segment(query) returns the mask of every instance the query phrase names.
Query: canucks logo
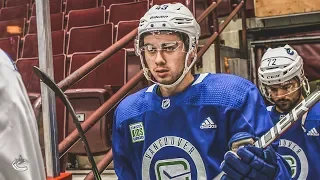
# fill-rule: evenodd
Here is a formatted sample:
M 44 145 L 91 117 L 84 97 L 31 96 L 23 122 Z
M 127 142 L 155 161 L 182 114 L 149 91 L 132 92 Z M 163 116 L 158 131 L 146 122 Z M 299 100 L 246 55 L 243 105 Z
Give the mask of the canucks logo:
M 295 52 L 290 49 L 292 48 L 285 48 L 287 52 L 289 55 L 293 55 L 294 53 Z
M 191 173 L 190 166 L 188 161 L 182 158 L 174 158 L 176 159 L 171 159 L 161 160 L 157 161 L 155 165 L 155 172 L 157 180 L 163 180 L 176 179 L 187 180 L 191 180 Z
M 13 168 L 18 171 L 24 171 L 28 170 L 28 166 L 27 166 L 28 164 L 26 159 L 25 159 L 20 155 L 19 157 L 15 159 L 12 163 Z
M 290 155 L 282 155 L 282 157 L 286 160 L 289 165 L 291 169 L 292 177 L 295 177 L 297 173 L 297 165 L 298 167 L 296 159 L 292 156 Z
M 193 144 L 187 140 L 181 137 L 175 136 L 163 136 L 156 140 L 151 143 L 149 147 L 145 150 L 142 165 L 142 179 L 171 180 L 189 180 L 193 179 L 200 180 L 208 180 L 204 163 L 199 152 Z M 163 155 L 166 153 L 172 151 L 182 152 L 179 158 L 166 158 L 167 156 L 170 157 L 170 155 Z

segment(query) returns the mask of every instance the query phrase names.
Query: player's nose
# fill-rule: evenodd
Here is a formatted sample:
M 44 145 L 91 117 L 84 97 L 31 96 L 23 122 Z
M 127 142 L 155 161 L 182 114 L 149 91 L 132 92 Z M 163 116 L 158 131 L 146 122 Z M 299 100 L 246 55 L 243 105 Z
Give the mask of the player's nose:
M 165 62 L 165 59 L 163 55 L 163 52 L 160 50 L 158 50 L 156 55 L 155 56 L 155 60 L 154 61 L 156 62 L 154 63 L 158 65 L 165 64 L 166 60 Z

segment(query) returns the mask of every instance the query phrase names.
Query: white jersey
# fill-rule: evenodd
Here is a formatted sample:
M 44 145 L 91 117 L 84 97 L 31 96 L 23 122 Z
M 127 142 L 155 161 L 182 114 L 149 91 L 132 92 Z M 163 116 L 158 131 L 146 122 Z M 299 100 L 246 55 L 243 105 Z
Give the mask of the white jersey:
M 45 180 L 45 176 L 44 165 L 39 142 L 38 131 L 36 119 L 26 91 L 20 75 L 10 58 L 0 49 L 0 180 Z

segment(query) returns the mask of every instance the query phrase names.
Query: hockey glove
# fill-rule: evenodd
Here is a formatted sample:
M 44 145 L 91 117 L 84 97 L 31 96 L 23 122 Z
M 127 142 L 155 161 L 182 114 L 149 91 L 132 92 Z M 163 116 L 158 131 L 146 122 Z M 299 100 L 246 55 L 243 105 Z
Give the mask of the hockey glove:
M 250 144 L 253 144 L 256 139 L 252 134 L 245 132 L 239 132 L 232 136 L 233 137 L 229 140 L 228 144 L 229 150 L 236 152 L 237 151 L 239 147 Z
M 266 149 L 257 148 L 252 145 L 247 145 L 243 147 L 240 147 L 236 153 L 229 151 L 225 154 L 224 159 L 220 167 L 226 174 L 220 179 L 225 180 L 229 180 L 246 179 L 269 180 L 273 180 L 275 177 L 279 168 L 277 164 L 277 158 L 276 153 L 272 147 L 270 146 Z

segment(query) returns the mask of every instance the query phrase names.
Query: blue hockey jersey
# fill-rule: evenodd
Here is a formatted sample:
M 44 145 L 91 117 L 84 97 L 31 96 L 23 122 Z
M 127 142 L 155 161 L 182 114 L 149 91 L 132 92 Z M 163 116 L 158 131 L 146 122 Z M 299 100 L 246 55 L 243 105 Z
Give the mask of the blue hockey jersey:
M 258 137 L 271 128 L 272 124 L 262 98 L 257 89 L 252 83 L 242 78 L 233 75 L 207 74 L 196 75 L 193 83 L 181 93 L 168 97 L 162 97 L 156 94 L 157 85 L 153 85 L 134 94 L 129 96 L 121 102 L 115 112 L 115 120 L 113 128 L 113 154 L 115 171 L 120 180 L 151 180 L 178 179 L 211 180 L 221 172 L 220 165 L 228 149 L 227 145 L 230 138 L 238 132 L 248 132 Z M 284 161 L 279 155 L 278 160 L 280 167 L 277 179 L 290 179 L 290 174 L 284 165 Z
M 278 151 L 287 161 L 291 168 L 292 174 L 292 178 L 295 180 L 316 180 L 320 179 L 320 140 L 319 134 L 320 130 L 320 103 L 317 103 L 311 108 L 307 114 L 305 121 L 303 126 L 301 119 L 299 120 L 286 132 L 281 136 L 279 144 Z M 278 123 L 279 119 L 287 114 L 277 112 L 274 105 L 267 108 L 270 112 L 270 115 L 274 123 Z

